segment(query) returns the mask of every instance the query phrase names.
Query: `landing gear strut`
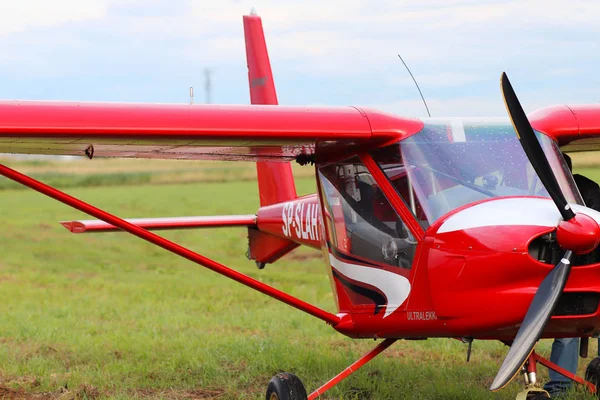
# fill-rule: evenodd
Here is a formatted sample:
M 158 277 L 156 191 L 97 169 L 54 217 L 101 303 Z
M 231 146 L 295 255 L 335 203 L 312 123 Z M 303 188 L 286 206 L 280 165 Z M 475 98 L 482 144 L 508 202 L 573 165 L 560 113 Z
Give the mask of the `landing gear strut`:
M 537 381 L 537 362 L 551 370 L 555 371 L 573 381 L 583 385 L 592 393 L 597 394 L 596 384 L 600 383 L 600 357 L 593 360 L 589 365 L 586 371 L 586 379 L 577 376 L 551 362 L 547 359 L 537 354 L 534 349 L 523 367 L 523 371 L 526 389 L 518 394 L 517 400 L 534 400 L 551 398 L 547 392 L 539 388 Z
M 520 392 L 517 396 L 516 400 L 541 400 L 550 398 L 548 392 L 540 388 L 537 382 L 537 375 L 536 354 L 534 350 L 529 357 L 522 368 L 522 371 L 526 387 L 524 391 Z
M 372 350 L 322 386 L 307 396 L 304 387 L 300 381 L 295 375 L 288 373 L 281 373 L 272 378 L 267 391 L 266 400 L 313 400 L 315 399 L 330 389 L 364 365 L 386 349 L 398 339 L 387 339 L 381 342 Z

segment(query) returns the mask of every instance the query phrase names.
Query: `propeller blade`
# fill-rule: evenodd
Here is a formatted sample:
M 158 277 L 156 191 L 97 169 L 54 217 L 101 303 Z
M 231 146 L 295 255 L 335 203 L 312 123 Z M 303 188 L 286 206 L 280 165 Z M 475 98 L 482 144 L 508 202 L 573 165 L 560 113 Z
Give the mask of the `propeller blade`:
M 501 85 L 504 101 L 513 125 L 522 146 L 528 158 L 537 174 L 561 213 L 563 220 L 567 221 L 575 216 L 564 196 L 539 142 L 515 93 L 505 72 L 503 72 L 501 78 Z
M 508 353 L 489 390 L 495 391 L 504 387 L 512 380 L 529 356 L 540 337 L 547 323 L 551 316 L 563 290 L 570 272 L 571 266 L 570 262 L 572 257 L 572 252 L 568 249 L 561 261 L 549 272 L 540 285 L 531 303 L 524 319 L 510 348 Z

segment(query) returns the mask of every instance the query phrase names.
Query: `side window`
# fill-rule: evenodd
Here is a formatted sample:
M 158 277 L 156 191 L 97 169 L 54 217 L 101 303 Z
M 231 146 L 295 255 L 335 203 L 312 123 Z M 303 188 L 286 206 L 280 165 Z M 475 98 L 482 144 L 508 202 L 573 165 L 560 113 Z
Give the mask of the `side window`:
M 325 206 L 324 217 L 329 241 L 338 251 L 372 261 L 410 270 L 415 250 L 416 242 L 377 185 L 367 169 L 358 158 L 354 157 L 346 161 L 319 167 L 319 178 Z
M 426 183 L 431 180 L 429 175 L 424 171 L 415 166 L 408 165 L 403 162 L 399 144 L 386 147 L 371 152 L 371 156 L 381 168 L 400 197 L 411 211 L 423 229 L 426 230 L 429 225 L 427 217 L 419 200 L 419 196 L 415 193 L 415 181 L 419 182 L 421 187 L 430 187 L 434 191 L 439 189 L 434 185 Z

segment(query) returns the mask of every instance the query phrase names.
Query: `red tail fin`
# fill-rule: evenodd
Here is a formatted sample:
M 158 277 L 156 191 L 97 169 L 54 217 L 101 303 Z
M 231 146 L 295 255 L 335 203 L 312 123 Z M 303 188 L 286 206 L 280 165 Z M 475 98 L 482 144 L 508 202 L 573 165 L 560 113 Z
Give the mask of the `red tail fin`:
M 278 102 L 265 40 L 261 18 L 256 15 L 243 16 L 250 91 L 251 104 L 277 105 Z M 297 198 L 296 190 L 290 163 L 268 162 L 257 162 L 257 172 L 261 207 Z
M 261 18 L 255 14 L 243 17 L 251 104 L 278 105 L 276 92 L 266 45 Z M 297 198 L 296 190 L 290 163 L 272 162 L 257 162 L 257 174 L 261 207 L 283 202 Z M 253 228 L 249 228 L 249 257 L 255 260 L 260 269 L 267 263 L 272 263 L 298 246 L 292 241 L 261 232 Z

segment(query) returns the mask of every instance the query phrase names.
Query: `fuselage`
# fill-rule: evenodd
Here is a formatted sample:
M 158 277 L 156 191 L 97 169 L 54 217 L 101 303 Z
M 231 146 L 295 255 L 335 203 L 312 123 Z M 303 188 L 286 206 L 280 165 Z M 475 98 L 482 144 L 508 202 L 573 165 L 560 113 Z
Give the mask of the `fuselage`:
M 259 209 L 257 223 L 259 230 L 323 251 L 339 311 L 351 321 L 335 328 L 352 337 L 465 337 L 511 339 L 515 334 L 540 283 L 564 252 L 556 244 L 554 231 L 562 218 L 518 146 L 511 139 L 515 133 L 504 123 L 461 123 L 453 120 L 448 123 L 435 122 L 429 126 L 429 133 L 376 150 L 357 154 L 336 162 L 316 162 L 319 193 Z M 577 259 L 560 302 L 544 332 L 545 337 L 567 337 L 589 335 L 599 331 L 598 301 L 600 294 L 600 260 L 593 254 Z M 585 213 L 600 223 L 600 213 L 585 207 L 555 145 L 549 138 L 541 137 L 554 169 L 559 170 L 559 180 L 576 212 Z

